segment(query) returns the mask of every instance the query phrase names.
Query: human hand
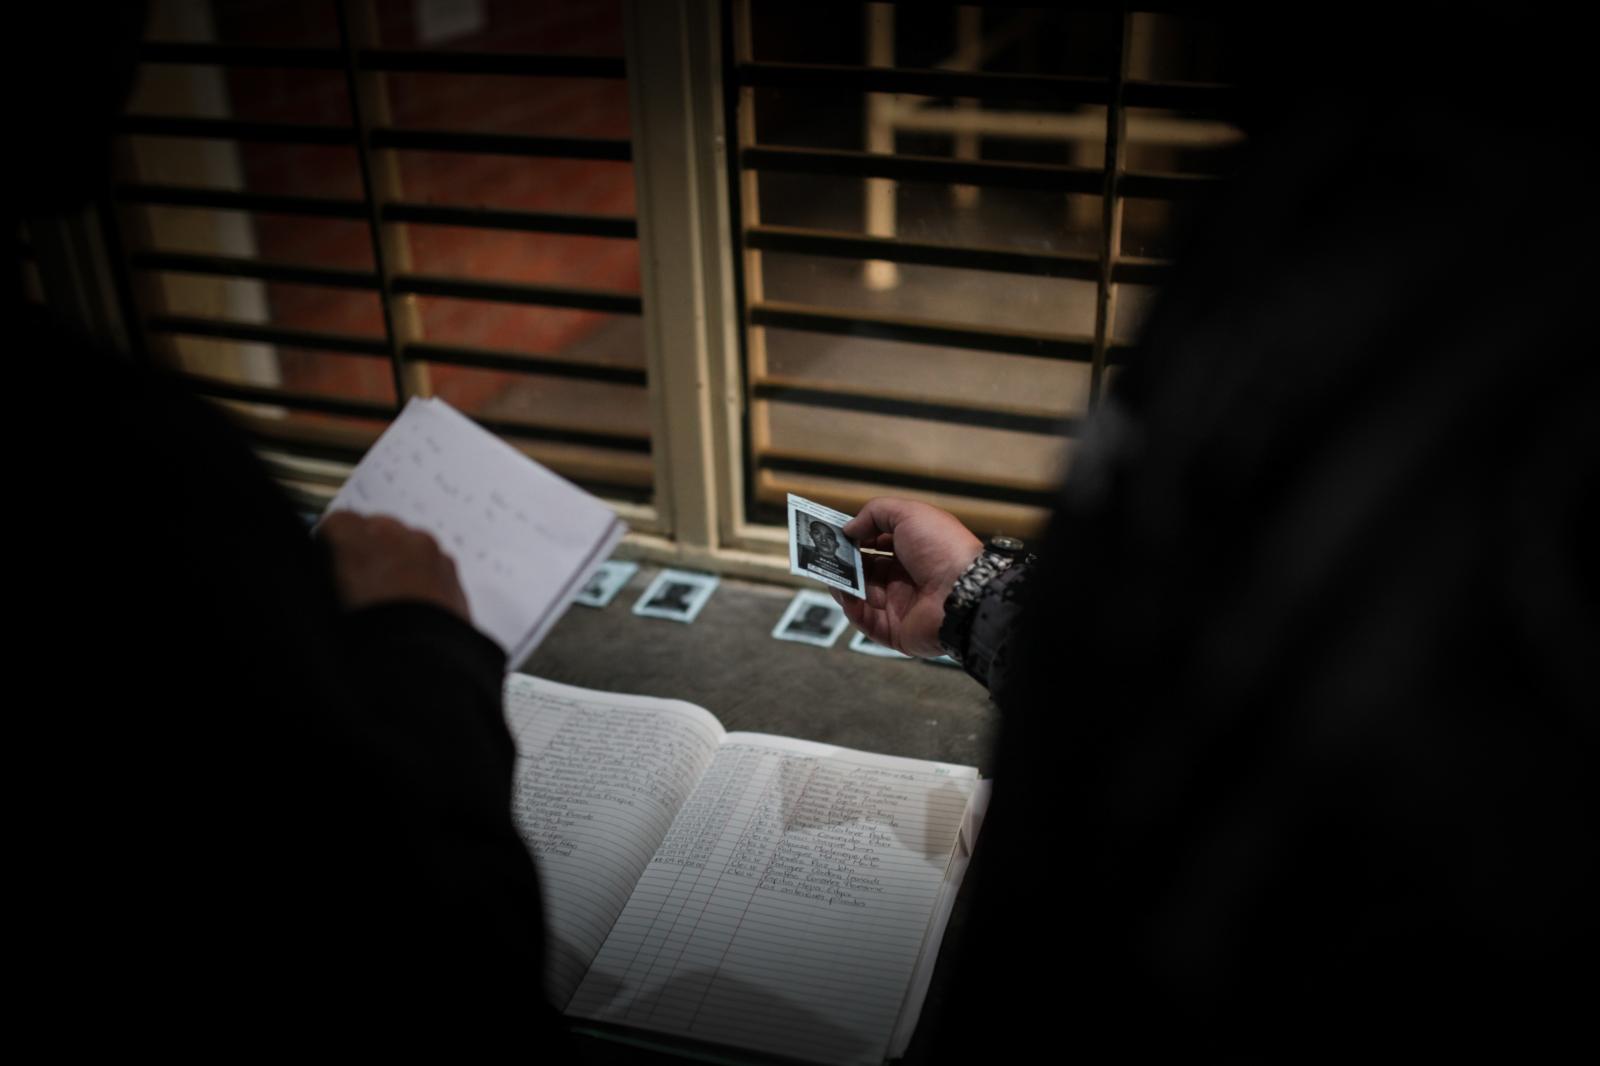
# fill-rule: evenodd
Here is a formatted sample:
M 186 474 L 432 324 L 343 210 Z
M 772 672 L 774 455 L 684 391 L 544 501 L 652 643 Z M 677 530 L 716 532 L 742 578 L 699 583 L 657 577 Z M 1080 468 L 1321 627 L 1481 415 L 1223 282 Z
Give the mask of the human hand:
M 937 636 L 944 617 L 944 603 L 955 581 L 982 551 L 982 543 L 954 516 L 931 505 L 890 497 L 872 498 L 843 529 L 862 548 L 893 552 L 893 557 L 862 554 L 867 587 L 865 600 L 835 590 L 833 594 L 850 621 L 874 641 L 913 656 L 929 658 L 943 654 Z
M 335 584 L 340 602 L 348 610 L 396 601 L 423 602 L 444 608 L 471 623 L 470 610 L 452 559 L 443 552 L 432 536 L 386 516 L 366 516 L 343 510 L 328 515 L 321 523 L 316 534 L 327 544 L 332 561 Z

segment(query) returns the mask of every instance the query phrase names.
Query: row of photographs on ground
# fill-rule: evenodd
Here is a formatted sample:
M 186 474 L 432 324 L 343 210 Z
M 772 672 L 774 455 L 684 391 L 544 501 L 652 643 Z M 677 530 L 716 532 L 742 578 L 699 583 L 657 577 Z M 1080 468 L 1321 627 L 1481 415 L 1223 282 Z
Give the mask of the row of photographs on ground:
M 631 608 L 636 615 L 693 623 L 720 582 L 716 575 L 684 570 L 666 569 L 657 574 Z M 774 638 L 831 648 L 850 625 L 843 611 L 829 594 L 815 590 L 801 590 L 794 595 L 771 633 Z M 602 609 L 609 605 L 640 569 L 637 563 L 611 559 L 600 566 L 576 596 L 575 603 Z M 850 650 L 879 657 L 905 659 L 911 657 L 874 642 L 857 630 L 849 643 Z M 950 666 L 958 665 L 946 655 L 929 661 Z

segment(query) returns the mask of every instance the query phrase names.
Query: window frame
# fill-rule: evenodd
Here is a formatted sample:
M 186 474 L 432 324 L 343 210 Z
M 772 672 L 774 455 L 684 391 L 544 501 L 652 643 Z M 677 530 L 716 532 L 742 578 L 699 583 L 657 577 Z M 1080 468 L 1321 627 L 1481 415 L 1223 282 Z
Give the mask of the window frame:
M 607 499 L 631 527 L 618 555 L 653 562 L 799 584 L 788 572 L 786 529 L 748 520 L 748 422 L 762 397 L 747 381 L 747 332 L 760 328 L 752 308 L 759 300 L 759 267 L 737 259 L 762 254 L 738 205 L 750 202 L 758 170 L 737 155 L 753 135 L 753 108 L 730 106 L 726 93 L 749 94 L 762 75 L 750 56 L 745 5 L 738 0 L 621 0 L 634 172 L 654 497 L 649 504 Z M 138 337 L 131 297 L 108 264 L 124 261 L 116 244 L 115 206 L 109 199 L 81 218 L 30 230 L 48 301 L 89 322 L 103 338 L 124 350 Z M 1103 219 L 1098 260 L 1090 411 L 1103 386 L 1118 283 L 1160 276 L 1162 264 L 1121 253 L 1121 211 L 1131 183 L 1123 163 L 1125 109 L 1164 86 L 1128 80 L 1131 15 L 1124 12 L 1116 42 L 1121 57 L 1108 86 L 1104 171 L 1100 173 Z M 294 455 L 265 446 L 260 452 L 300 505 L 314 511 L 331 498 L 349 464 Z M 353 87 L 365 99 L 381 98 L 381 71 L 360 74 L 369 83 Z M 907 73 L 862 67 L 863 87 Z M 751 124 L 751 130 L 729 130 L 729 123 Z M 372 201 L 374 175 L 368 174 L 368 203 Z M 346 13 L 362 6 L 343 0 Z

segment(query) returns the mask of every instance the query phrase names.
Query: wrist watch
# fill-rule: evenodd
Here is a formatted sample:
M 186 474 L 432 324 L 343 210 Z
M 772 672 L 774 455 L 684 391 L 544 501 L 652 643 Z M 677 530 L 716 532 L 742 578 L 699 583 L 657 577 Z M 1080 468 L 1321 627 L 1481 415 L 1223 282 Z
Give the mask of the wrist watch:
M 984 588 L 997 575 L 1011 566 L 1024 553 L 1024 542 L 1014 537 L 998 535 L 990 538 L 978 556 L 956 580 L 944 603 L 944 618 L 939 630 L 938 639 L 945 653 L 958 663 L 962 661 L 968 633 Z

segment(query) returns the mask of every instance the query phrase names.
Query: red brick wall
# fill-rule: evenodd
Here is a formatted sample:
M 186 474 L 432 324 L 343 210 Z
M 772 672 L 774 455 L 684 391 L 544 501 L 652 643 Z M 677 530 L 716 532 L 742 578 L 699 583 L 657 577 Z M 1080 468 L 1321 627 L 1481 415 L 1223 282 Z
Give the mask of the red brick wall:
M 623 138 L 629 133 L 626 85 L 622 81 L 390 73 L 387 88 L 394 124 L 417 128 Z M 404 198 L 419 202 L 618 215 L 634 214 L 634 187 L 629 164 L 426 152 L 395 154 Z M 638 291 L 637 242 L 456 228 L 407 226 L 405 240 L 413 271 L 426 274 Z M 376 4 L 383 46 L 618 55 L 621 51 L 620 9 L 616 3 L 488 3 L 484 31 L 429 47 L 417 41 L 411 0 Z M 418 297 L 422 334 L 427 341 L 557 355 L 604 324 L 599 313 Z M 248 121 L 347 124 L 352 120 L 343 72 L 240 69 L 228 72 L 233 117 Z M 358 160 L 353 149 L 241 143 L 241 161 L 247 189 L 267 193 L 358 198 L 363 194 Z M 265 260 L 372 270 L 371 240 L 366 223 L 258 214 L 255 220 L 258 251 Z M 353 290 L 269 284 L 268 297 L 273 323 L 289 328 L 383 336 L 382 308 L 375 294 Z M 331 45 L 338 41 L 331 5 L 230 4 L 218 8 L 218 36 L 223 42 Z M 283 351 L 284 386 L 314 393 L 382 400 L 392 398 L 391 371 L 384 360 Z M 468 410 L 481 405 L 512 380 L 512 376 L 434 367 L 434 387 Z

